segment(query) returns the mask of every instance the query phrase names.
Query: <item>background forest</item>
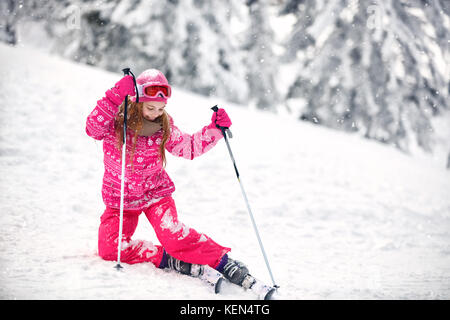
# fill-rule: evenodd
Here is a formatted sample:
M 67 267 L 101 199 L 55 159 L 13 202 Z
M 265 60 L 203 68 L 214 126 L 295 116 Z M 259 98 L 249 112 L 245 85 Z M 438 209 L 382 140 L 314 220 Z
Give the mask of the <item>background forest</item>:
M 119 73 L 124 66 L 131 66 L 136 74 L 149 67 L 154 67 L 163 71 L 173 85 L 206 96 L 216 96 L 228 101 L 277 113 L 288 113 L 297 118 L 335 129 L 358 133 L 362 136 L 392 145 L 408 153 L 418 151 L 428 153 L 441 149 L 441 161 L 450 163 L 449 94 L 450 2 L 445 0 L 245 0 L 61 0 L 7 0 L 0 3 L 1 17 L 0 40 L 11 44 L 35 46 L 70 59 Z

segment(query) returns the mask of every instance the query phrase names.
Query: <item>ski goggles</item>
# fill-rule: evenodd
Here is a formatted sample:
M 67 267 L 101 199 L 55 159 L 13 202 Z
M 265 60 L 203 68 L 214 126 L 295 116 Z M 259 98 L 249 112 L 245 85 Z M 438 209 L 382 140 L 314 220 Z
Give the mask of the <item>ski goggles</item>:
M 159 97 L 164 98 L 170 98 L 171 94 L 171 90 L 170 86 L 162 85 L 153 85 L 146 84 L 142 85 L 137 85 L 138 89 L 138 93 L 140 97 L 155 98 Z

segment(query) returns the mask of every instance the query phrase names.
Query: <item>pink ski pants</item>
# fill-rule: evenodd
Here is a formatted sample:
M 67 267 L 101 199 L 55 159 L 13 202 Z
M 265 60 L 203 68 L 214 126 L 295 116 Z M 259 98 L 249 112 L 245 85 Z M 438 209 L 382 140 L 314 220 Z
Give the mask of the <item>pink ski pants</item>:
M 154 245 L 148 241 L 131 239 L 136 229 L 141 211 L 131 210 L 123 210 L 123 226 L 122 239 L 121 262 L 131 264 L 145 262 L 150 262 L 159 267 L 162 260 L 164 250 L 174 258 L 190 263 L 208 265 L 214 268 L 219 264 L 221 259 L 230 249 L 219 245 L 206 235 L 186 226 L 178 220 L 175 204 L 172 197 L 168 196 L 153 204 L 143 211 L 153 227 L 161 245 Z M 118 240 L 120 210 L 107 207 L 102 216 L 99 229 L 98 248 L 99 256 L 106 260 L 117 260 Z

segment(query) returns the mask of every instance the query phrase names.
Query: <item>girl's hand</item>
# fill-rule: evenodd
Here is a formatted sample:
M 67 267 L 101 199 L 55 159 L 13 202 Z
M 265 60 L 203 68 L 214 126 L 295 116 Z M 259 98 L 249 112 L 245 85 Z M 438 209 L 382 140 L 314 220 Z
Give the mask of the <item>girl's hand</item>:
M 229 128 L 232 124 L 232 123 L 228 115 L 224 109 L 220 108 L 217 112 L 214 112 L 211 120 L 214 125 L 226 128 Z
M 119 94 L 122 99 L 124 99 L 126 95 L 132 96 L 136 95 L 134 83 L 133 78 L 131 75 L 126 75 L 114 85 L 117 90 L 118 95 Z

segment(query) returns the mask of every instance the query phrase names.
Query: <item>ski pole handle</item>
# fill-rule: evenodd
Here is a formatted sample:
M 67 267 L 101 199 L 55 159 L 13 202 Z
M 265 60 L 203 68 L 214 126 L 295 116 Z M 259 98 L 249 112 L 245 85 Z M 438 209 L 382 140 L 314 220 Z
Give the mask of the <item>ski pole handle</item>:
M 228 133 L 229 138 L 231 138 L 233 137 L 230 129 L 226 127 L 222 127 L 216 124 L 216 127 L 220 129 L 224 137 L 227 138 L 226 133 Z M 219 109 L 217 105 L 215 105 L 215 106 L 211 108 L 214 112 L 217 112 Z
M 123 143 L 125 143 L 127 127 L 127 118 L 128 100 L 128 95 L 126 95 L 124 101 L 124 131 Z M 135 75 L 131 72 L 130 68 L 125 68 L 121 70 L 124 74 L 125 75 L 131 75 L 132 76 L 135 88 L 136 96 L 136 103 L 140 102 L 139 101 L 139 97 L 136 80 Z
M 136 103 L 140 102 L 139 101 L 139 95 L 137 85 L 136 79 L 135 75 L 131 72 L 130 68 L 126 68 L 122 69 L 122 71 L 124 74 L 125 75 L 131 75 L 133 79 L 134 84 L 136 93 Z M 126 98 L 126 102 L 128 99 L 128 95 Z

